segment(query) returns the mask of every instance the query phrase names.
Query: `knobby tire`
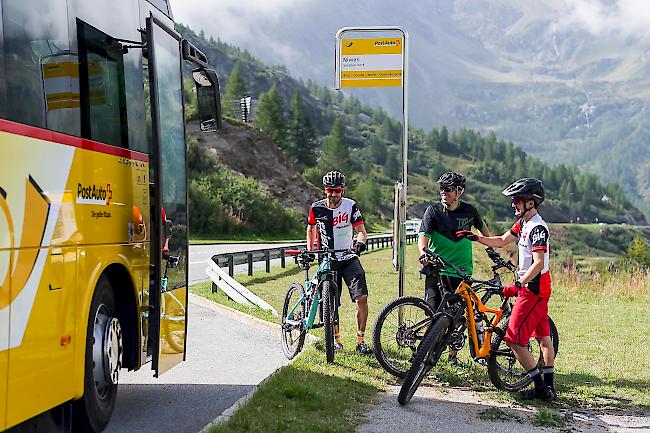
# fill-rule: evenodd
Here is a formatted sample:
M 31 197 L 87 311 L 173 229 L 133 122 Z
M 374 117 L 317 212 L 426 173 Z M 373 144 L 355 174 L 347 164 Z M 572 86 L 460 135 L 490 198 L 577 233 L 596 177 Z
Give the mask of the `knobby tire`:
M 407 373 L 398 396 L 398 401 L 401 405 L 405 405 L 409 402 L 425 376 L 437 363 L 445 347 L 445 336 L 449 329 L 452 320 L 446 315 L 442 315 L 436 318 L 426 333 L 414 356 L 413 364 Z
M 301 329 L 298 330 L 298 335 L 297 339 L 291 338 L 292 334 L 286 327 L 287 314 L 304 294 L 304 289 L 299 283 L 294 283 L 289 288 L 285 297 L 281 319 L 281 339 L 283 352 L 288 359 L 293 359 L 303 348 L 306 332 L 303 324 Z M 292 318 L 293 320 L 304 319 L 307 311 L 304 301 L 300 306 L 297 307 Z
M 378 315 L 373 329 L 373 343 L 375 356 L 382 367 L 391 374 L 399 378 L 405 378 L 417 346 L 405 346 L 405 339 L 409 339 L 408 343 L 420 344 L 430 323 L 415 331 L 413 324 L 409 323 L 410 315 L 406 312 L 402 325 L 393 332 L 389 330 L 383 333 L 387 325 L 385 320 L 393 313 L 397 314 L 399 308 L 412 307 L 420 310 L 422 314 L 417 317 L 419 326 L 426 317 L 430 321 L 434 313 L 430 306 L 423 299 L 412 296 L 406 296 L 395 299 L 385 306 Z M 403 353 L 391 353 L 388 348 L 395 345 L 403 350 Z
M 521 390 L 529 386 L 532 380 L 518 363 L 513 352 L 506 344 L 502 336 L 495 332 L 491 345 L 491 353 L 488 359 L 488 375 L 493 385 L 498 389 L 510 391 L 516 391 Z M 556 325 L 549 316 L 550 335 L 556 357 L 559 349 L 559 336 Z M 541 368 L 543 363 L 541 348 L 537 364 L 537 368 Z M 498 326 L 503 330 L 504 336 L 508 323 L 508 319 Z M 500 372 L 512 375 L 513 380 L 507 380 L 501 377 Z M 522 370 L 517 374 L 508 373 L 514 367 Z M 502 364 L 505 360 L 509 363 L 509 367 L 507 371 L 503 368 Z M 529 344 L 537 344 L 536 339 L 531 339 Z
M 326 359 L 328 363 L 334 363 L 334 319 L 335 297 L 333 291 L 333 287 L 331 281 L 323 281 L 322 286 L 322 302 L 321 306 L 323 315 Z

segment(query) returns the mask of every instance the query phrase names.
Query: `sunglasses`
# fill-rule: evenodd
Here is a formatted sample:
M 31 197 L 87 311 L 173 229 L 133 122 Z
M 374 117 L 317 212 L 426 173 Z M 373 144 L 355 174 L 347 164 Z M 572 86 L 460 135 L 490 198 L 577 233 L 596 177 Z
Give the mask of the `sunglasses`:
M 440 186 L 439 190 L 441 191 L 439 192 L 443 192 L 443 191 L 448 193 L 453 192 L 456 190 L 456 187 L 452 186 Z
M 339 187 L 332 188 L 328 187 L 324 189 L 327 194 L 338 194 L 342 192 L 343 190 L 343 188 Z
M 513 196 L 511 202 L 512 205 L 515 206 L 523 200 L 519 197 Z

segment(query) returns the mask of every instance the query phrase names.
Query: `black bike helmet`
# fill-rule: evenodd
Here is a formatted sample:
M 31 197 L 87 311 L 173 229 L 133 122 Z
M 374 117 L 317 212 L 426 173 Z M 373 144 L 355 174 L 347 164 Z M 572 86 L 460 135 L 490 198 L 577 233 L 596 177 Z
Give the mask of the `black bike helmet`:
M 323 176 L 322 184 L 326 187 L 345 187 L 346 179 L 344 175 L 338 171 L 330 171 Z
M 544 201 L 545 197 L 544 189 L 541 180 L 533 178 L 522 178 L 514 182 L 501 192 L 506 196 L 511 197 L 515 196 L 520 197 L 526 200 L 533 200 L 537 206 Z
M 441 175 L 437 181 L 437 183 L 443 186 L 458 186 L 464 189 L 466 185 L 466 178 L 462 175 L 456 172 L 450 172 L 446 172 Z

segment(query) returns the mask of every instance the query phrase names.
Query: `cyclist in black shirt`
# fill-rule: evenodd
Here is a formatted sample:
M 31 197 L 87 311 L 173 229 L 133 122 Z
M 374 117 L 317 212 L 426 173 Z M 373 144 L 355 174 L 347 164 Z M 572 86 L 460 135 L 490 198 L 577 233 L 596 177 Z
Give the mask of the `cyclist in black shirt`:
M 335 350 L 342 350 L 343 348 L 338 322 L 339 318 L 338 311 L 340 301 L 343 279 L 348 287 L 351 300 L 355 303 L 356 309 L 357 327 L 356 351 L 364 355 L 372 355 L 372 350 L 366 344 L 364 339 L 368 313 L 368 291 L 364 270 L 357 255 L 366 250 L 367 236 L 362 215 L 355 202 L 348 198 L 344 198 L 345 176 L 337 171 L 329 171 L 323 178 L 323 184 L 325 188 L 326 198 L 312 204 L 309 213 L 307 232 L 307 245 L 310 250 L 319 248 L 330 249 L 343 249 L 348 251 L 336 253 L 330 269 L 337 271 L 337 308 L 335 312 Z M 354 231 L 357 233 L 357 241 L 353 242 Z
M 438 181 L 441 200 L 437 203 L 433 203 L 427 208 L 423 217 L 418 240 L 418 246 L 421 254 L 419 259 L 424 268 L 420 271 L 426 275 L 425 284 L 425 299 L 435 311 L 439 307 L 444 292 L 454 291 L 460 283 L 461 279 L 452 268 L 446 268 L 435 274 L 424 253 L 424 248 L 429 248 L 470 276 L 473 272 L 472 251 L 472 242 L 467 239 L 457 237 L 456 233 L 460 230 L 471 230 L 473 226 L 486 236 L 490 236 L 488 228 L 475 207 L 468 203 L 460 200 L 466 186 L 466 180 L 464 176 L 455 172 L 445 172 L 439 177 Z M 456 362 L 456 353 L 450 349 L 449 356 L 451 362 Z

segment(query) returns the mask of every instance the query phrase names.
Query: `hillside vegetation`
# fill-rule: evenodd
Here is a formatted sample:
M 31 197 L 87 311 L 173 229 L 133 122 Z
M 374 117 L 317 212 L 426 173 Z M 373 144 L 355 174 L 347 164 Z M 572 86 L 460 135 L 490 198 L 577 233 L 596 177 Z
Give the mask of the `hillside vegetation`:
M 382 109 L 362 104 L 356 97 L 347 97 L 311 82 L 305 83 L 290 76 L 284 67 L 264 65 L 247 52 L 212 39 L 208 40 L 179 25 L 179 31 L 204 51 L 220 75 L 224 97 L 223 105 L 227 113 L 230 99 L 251 95 L 258 100 L 254 126 L 271 139 L 269 146 L 277 146 L 290 164 L 279 176 L 290 178 L 299 172 L 303 178 L 319 187 L 322 173 L 334 169 L 342 170 L 349 178 L 346 194 L 357 201 L 370 224 L 388 227 L 392 218 L 392 199 L 393 183 L 401 174 L 400 154 L 401 124 Z M 544 179 L 548 197 L 542 213 L 549 222 L 622 222 L 645 225 L 646 221 L 641 212 L 633 206 L 617 184 L 602 185 L 597 177 L 563 164 L 553 167 L 527 154 L 514 144 L 500 140 L 493 132 L 486 135 L 464 128 L 451 132 L 444 127 L 427 131 L 410 126 L 409 143 L 409 216 L 420 217 L 429 201 L 438 199 L 436 179 L 445 170 L 457 170 L 469 177 L 465 199 L 475 203 L 490 225 L 497 221 L 512 220 L 512 209 L 500 191 L 514 179 L 527 176 Z M 253 216 L 254 212 L 275 212 L 275 208 L 254 206 L 245 211 L 236 203 L 221 202 L 221 206 L 232 224 L 256 231 L 295 230 L 283 225 L 258 227 L 262 217 Z M 288 194 L 284 189 L 271 186 L 252 162 L 238 169 L 239 173 L 259 180 L 276 199 L 284 200 Z M 213 169 L 204 167 L 193 171 L 193 192 L 202 184 L 205 190 L 217 186 L 207 179 Z M 231 225 L 211 224 L 205 219 L 199 231 L 211 237 L 235 231 L 222 231 Z M 221 164 L 231 167 L 231 157 L 217 150 Z M 250 140 L 260 140 L 248 126 L 241 125 L 242 133 L 250 133 Z M 306 214 L 309 200 L 295 207 L 299 213 Z M 259 159 L 254 153 L 237 157 L 246 157 L 254 161 Z M 187 118 L 192 119 L 193 112 L 190 107 Z M 313 201 L 321 196 L 314 191 Z

